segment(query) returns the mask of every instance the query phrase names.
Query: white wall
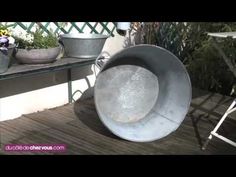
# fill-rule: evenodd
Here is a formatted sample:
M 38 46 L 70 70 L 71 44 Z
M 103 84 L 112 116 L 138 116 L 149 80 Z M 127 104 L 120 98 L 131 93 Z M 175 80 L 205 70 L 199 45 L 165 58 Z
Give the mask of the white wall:
M 68 89 L 66 81 L 66 71 L 61 71 L 54 73 L 46 74 L 30 77 L 11 79 L 13 80 L 6 80 L 0 81 L 0 121 L 12 119 L 19 117 L 23 114 L 31 113 L 63 105 L 68 103 Z M 73 92 L 77 90 L 85 91 L 89 86 L 85 78 L 88 80 L 90 85 L 93 86 L 95 81 L 95 77 L 93 73 L 93 67 L 91 66 L 75 69 L 72 72 L 72 79 L 76 79 L 72 83 Z M 124 40 L 125 38 L 116 33 L 115 32 L 115 37 L 110 37 L 105 43 L 103 51 L 107 51 L 112 55 L 123 48 Z M 78 99 L 81 94 L 77 93 L 74 98 Z
M 118 34 L 116 34 L 115 37 L 112 37 L 108 38 L 104 46 L 103 51 L 107 51 L 108 52 L 112 55 L 119 51 L 123 49 L 125 37 L 122 36 Z
M 0 121 L 16 118 L 24 114 L 30 113 L 38 111 L 63 105 L 68 103 L 68 88 L 66 76 L 66 71 L 61 71 L 59 72 L 30 77 L 20 78 L 3 81 L 0 82 L 0 90 L 1 94 L 0 105 Z M 91 68 L 91 65 L 86 67 L 80 68 L 73 70 L 72 74 L 74 78 L 85 78 L 88 73 L 89 75 L 87 77 L 91 87 L 94 83 L 95 79 L 94 75 L 87 71 Z M 88 88 L 88 83 L 87 85 L 86 79 L 79 79 L 72 82 L 72 92 L 73 92 L 79 89 L 82 92 Z M 79 98 L 80 94 L 76 94 L 74 98 Z

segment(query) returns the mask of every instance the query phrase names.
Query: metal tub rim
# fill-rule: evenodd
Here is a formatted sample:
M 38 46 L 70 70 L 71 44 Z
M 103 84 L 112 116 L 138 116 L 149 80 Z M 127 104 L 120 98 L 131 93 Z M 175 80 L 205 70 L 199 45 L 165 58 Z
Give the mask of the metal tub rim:
M 60 35 L 61 38 L 65 38 L 66 40 L 66 38 L 73 39 L 105 39 L 111 36 L 107 35 L 99 34 L 92 34 L 80 33 L 78 34 L 64 34 Z

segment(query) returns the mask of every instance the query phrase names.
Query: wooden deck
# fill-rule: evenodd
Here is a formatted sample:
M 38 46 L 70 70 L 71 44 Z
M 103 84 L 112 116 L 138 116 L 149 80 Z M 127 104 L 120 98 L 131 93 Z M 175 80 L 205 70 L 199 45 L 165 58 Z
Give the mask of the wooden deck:
M 66 144 L 67 148 L 66 152 L 60 153 L 6 152 L 0 149 L 0 154 L 84 154 L 149 154 L 169 154 L 173 155 L 178 154 L 236 154 L 236 148 L 233 147 L 215 138 L 209 143 L 207 150 L 202 151 L 201 146 L 207 137 L 231 102 L 232 98 L 226 97 L 218 94 L 214 94 L 194 89 L 193 92 L 193 98 L 190 110 L 184 121 L 177 130 L 165 138 L 149 143 L 135 143 L 124 140 L 117 137 L 108 131 L 100 121 L 95 111 L 92 98 L 82 103 L 80 102 L 36 113 L 28 114 L 16 119 L 0 122 L 1 146 L 8 144 Z M 234 113 L 224 123 L 219 132 L 235 141 L 236 139 L 236 114 Z

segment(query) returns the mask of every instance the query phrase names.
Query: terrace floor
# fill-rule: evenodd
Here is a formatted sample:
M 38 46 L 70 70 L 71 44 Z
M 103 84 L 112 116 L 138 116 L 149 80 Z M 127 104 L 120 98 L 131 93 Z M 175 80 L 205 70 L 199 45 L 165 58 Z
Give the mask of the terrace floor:
M 181 126 L 174 132 L 162 139 L 148 143 L 137 143 L 124 140 L 117 137 L 108 131 L 100 121 L 94 107 L 93 99 L 88 99 L 82 102 L 77 102 L 52 109 L 47 110 L 40 112 L 24 115 L 17 119 L 0 122 L 1 147 L 0 154 L 76 154 L 80 155 L 95 154 L 151 154 L 165 154 L 169 155 L 182 154 L 204 154 L 236 154 L 236 148 L 218 139 L 213 137 L 205 151 L 201 151 L 201 146 L 220 118 L 223 114 L 229 104 L 231 104 L 232 98 L 195 89 L 193 89 L 193 98 L 189 112 Z M 42 144 L 67 144 L 67 149 L 64 153 L 34 152 L 5 152 L 2 147 L 6 144 Z M 236 115 L 234 112 L 223 124 L 219 131 L 219 133 L 235 141 L 236 139 Z

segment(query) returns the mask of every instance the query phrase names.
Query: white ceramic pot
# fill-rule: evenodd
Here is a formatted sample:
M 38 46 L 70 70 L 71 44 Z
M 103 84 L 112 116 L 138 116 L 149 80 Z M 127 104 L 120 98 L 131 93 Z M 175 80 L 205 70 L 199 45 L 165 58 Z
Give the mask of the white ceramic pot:
M 121 30 L 125 30 L 124 31 L 129 29 L 130 27 L 130 22 L 117 22 L 117 29 Z

